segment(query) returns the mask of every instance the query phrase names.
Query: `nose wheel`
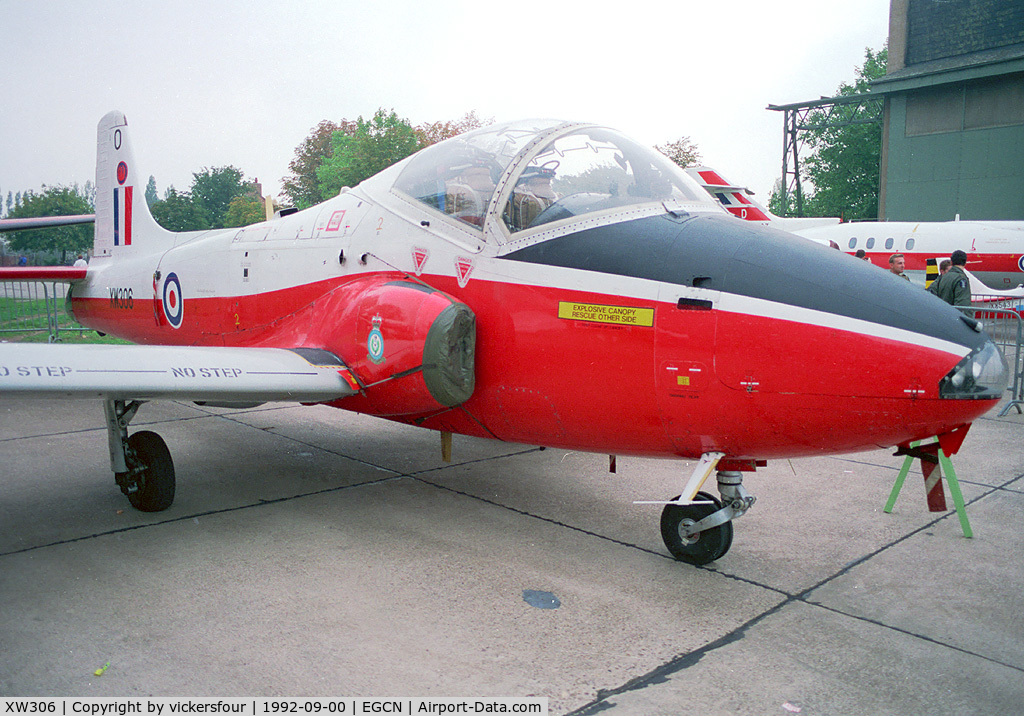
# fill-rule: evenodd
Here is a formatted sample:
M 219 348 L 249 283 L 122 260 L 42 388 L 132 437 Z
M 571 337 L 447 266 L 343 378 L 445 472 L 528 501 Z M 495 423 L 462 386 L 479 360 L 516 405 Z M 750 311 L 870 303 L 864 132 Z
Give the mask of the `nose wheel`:
M 677 560 L 696 565 L 704 565 L 716 560 L 725 554 L 731 546 L 733 535 L 733 529 L 731 521 L 690 534 L 691 528 L 702 520 L 721 510 L 721 503 L 710 494 L 698 491 L 693 504 L 666 504 L 661 516 L 661 531 L 664 542 L 671 555 Z M 677 502 L 681 496 L 676 496 L 672 502 Z
M 742 486 L 742 470 L 750 471 L 767 463 L 759 460 L 723 460 L 724 453 L 704 453 L 680 495 L 668 501 L 639 501 L 634 504 L 659 504 L 664 506 L 660 522 L 662 538 L 670 554 L 677 560 L 696 565 L 705 565 L 722 557 L 731 546 L 733 537 L 732 520 L 743 515 L 754 503 L 756 498 L 748 494 Z M 705 492 L 698 491 L 715 469 L 721 500 Z

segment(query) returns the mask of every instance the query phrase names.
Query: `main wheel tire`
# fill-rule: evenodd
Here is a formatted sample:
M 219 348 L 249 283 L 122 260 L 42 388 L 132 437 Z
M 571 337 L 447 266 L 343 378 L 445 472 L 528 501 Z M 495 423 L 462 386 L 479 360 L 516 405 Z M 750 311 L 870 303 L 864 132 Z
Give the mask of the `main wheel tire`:
M 704 530 L 692 536 L 685 536 L 684 531 L 688 527 L 722 508 L 720 501 L 708 493 L 698 492 L 694 499 L 708 501 L 714 504 L 666 505 L 661 516 L 661 531 L 665 545 L 675 559 L 695 565 L 704 565 L 714 561 L 724 555 L 732 544 L 733 529 L 731 520 L 721 525 Z
M 175 476 L 172 458 L 164 440 L 156 433 L 149 431 L 140 431 L 131 435 L 127 440 L 128 466 L 132 472 L 138 467 L 142 468 L 136 477 L 138 489 L 128 493 L 128 498 L 133 507 L 144 512 L 157 512 L 167 509 L 172 504 L 175 493 Z

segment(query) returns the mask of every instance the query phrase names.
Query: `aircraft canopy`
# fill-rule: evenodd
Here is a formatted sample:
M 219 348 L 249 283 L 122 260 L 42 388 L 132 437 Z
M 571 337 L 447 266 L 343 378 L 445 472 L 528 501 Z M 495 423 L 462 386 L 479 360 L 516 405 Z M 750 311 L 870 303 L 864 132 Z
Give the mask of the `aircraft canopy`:
M 393 188 L 468 225 L 483 229 L 485 221 L 501 221 L 511 234 L 596 212 L 610 211 L 653 202 L 709 202 L 705 191 L 679 167 L 661 154 L 607 128 L 545 120 L 529 121 L 492 125 L 428 147 L 412 157 L 397 177 Z

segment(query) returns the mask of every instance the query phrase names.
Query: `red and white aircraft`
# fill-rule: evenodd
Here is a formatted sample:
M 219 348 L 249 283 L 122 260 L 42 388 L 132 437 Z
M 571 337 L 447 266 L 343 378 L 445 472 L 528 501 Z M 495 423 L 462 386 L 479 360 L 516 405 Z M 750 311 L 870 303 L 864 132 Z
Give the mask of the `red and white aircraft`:
M 938 436 L 947 453 L 956 452 L 971 422 L 994 406 L 1006 386 L 1007 368 L 1001 354 L 976 324 L 931 295 L 842 254 L 782 232 L 735 220 L 668 159 L 605 127 L 550 121 L 496 124 L 430 147 L 316 207 L 240 229 L 172 234 L 155 224 L 141 195 L 146 175 L 135 163 L 124 115 L 112 111 L 99 123 L 94 257 L 88 269 L 2 269 L 0 279 L 72 278 L 69 306 L 80 323 L 141 345 L 0 345 L 0 395 L 97 398 L 105 401 L 112 470 L 131 503 L 142 510 L 165 510 L 174 498 L 174 468 L 165 442 L 150 431 L 128 434 L 129 422 L 145 400 L 184 399 L 231 405 L 264 401 L 320 403 L 450 433 L 611 454 L 698 459 L 678 497 L 663 502 L 662 535 L 675 558 L 701 565 L 724 555 L 732 540 L 732 522 L 755 501 L 742 487 L 742 474 L 771 459 L 867 450 Z M 715 470 L 721 499 L 698 490 Z
M 877 222 L 871 221 L 840 223 L 839 218 L 785 218 L 776 216 L 752 198 L 752 193 L 748 188 L 728 183 L 717 171 L 707 167 L 699 167 L 686 170 L 731 213 L 741 218 L 789 231 L 812 240 L 834 246 L 851 255 L 862 248 L 871 262 L 888 270 L 890 255 L 898 252 L 905 256 L 906 274 L 917 283 L 925 284 L 928 258 L 947 258 L 956 250 L 964 250 L 968 255 L 967 268 L 984 284 L 992 289 L 1011 289 L 1024 283 L 1024 221 Z

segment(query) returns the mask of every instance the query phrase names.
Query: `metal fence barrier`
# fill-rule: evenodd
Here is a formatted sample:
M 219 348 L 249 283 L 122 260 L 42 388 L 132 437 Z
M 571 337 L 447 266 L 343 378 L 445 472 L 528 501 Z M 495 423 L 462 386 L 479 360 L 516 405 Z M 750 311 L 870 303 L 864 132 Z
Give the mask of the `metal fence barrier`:
M 49 342 L 61 341 L 61 332 L 75 332 L 81 333 L 90 330 L 77 323 L 64 309 L 64 302 L 69 283 L 61 281 L 50 282 L 34 281 L 17 281 L 13 282 L 0 282 L 0 339 L 10 336 L 23 336 L 35 334 L 46 334 Z
M 956 307 L 981 322 L 986 332 L 994 343 L 1001 349 L 1011 371 L 1010 399 L 998 414 L 1001 418 L 1014 407 L 1020 415 L 1024 402 L 1024 349 L 1022 349 L 1022 337 L 1024 337 L 1024 323 L 1021 318 L 1024 311 L 1024 298 L 1011 298 L 993 295 L 972 295 L 972 307 Z

